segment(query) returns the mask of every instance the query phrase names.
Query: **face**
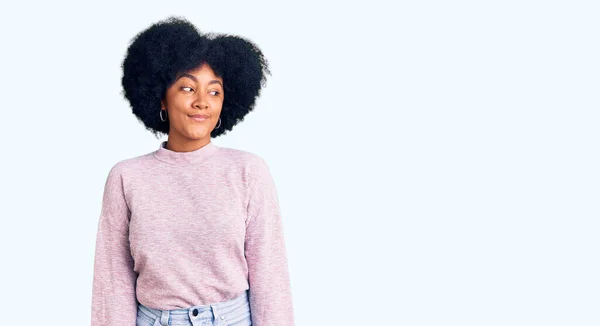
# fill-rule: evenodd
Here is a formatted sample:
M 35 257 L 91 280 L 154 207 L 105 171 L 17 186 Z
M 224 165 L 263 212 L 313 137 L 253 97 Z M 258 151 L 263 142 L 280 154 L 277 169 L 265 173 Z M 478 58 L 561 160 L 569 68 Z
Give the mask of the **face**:
M 224 97 L 223 80 L 215 75 L 212 69 L 206 63 L 201 66 L 178 76 L 175 82 L 169 87 L 163 100 L 161 109 L 167 110 L 170 125 L 169 136 L 169 141 L 181 142 L 200 141 L 207 143 L 210 141 L 210 133 L 217 126 L 223 103 Z

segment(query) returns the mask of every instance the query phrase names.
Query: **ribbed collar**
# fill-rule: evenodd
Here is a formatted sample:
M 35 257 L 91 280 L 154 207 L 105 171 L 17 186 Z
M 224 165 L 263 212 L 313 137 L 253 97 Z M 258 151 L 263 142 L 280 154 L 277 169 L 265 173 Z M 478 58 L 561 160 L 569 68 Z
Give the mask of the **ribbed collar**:
M 212 141 L 207 144 L 199 149 L 187 152 L 177 152 L 166 148 L 167 141 L 162 141 L 159 146 L 159 149 L 154 152 L 153 154 L 155 158 L 169 164 L 178 165 L 183 165 L 196 164 L 201 162 L 207 159 L 220 149 Z

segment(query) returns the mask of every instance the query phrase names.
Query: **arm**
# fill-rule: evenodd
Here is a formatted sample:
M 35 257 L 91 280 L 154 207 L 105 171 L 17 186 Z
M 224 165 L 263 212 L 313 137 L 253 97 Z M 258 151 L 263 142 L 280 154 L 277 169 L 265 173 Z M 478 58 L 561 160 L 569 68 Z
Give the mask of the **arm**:
M 250 289 L 249 293 L 252 324 L 258 326 L 294 326 L 294 318 L 291 291 L 282 224 L 277 192 L 267 165 L 262 158 L 259 158 L 251 171 L 248 179 L 249 185 L 248 215 L 246 222 L 245 254 L 248 266 Z
M 137 313 L 137 303 L 135 291 L 135 286 L 137 275 L 133 269 L 133 259 L 130 252 L 128 230 L 129 232 L 129 219 L 130 213 L 125 200 L 122 184 L 121 175 L 117 165 L 110 170 L 105 186 L 101 213 L 98 224 L 95 253 L 93 280 L 91 326 L 126 325 L 135 325 Z

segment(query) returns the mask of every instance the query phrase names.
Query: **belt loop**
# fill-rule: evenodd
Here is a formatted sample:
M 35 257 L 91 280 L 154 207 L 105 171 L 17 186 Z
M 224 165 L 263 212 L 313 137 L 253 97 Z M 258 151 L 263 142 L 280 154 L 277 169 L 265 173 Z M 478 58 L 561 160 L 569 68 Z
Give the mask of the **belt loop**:
M 217 305 L 210 305 L 213 314 L 214 320 L 214 325 L 222 325 L 221 311 Z
M 161 325 L 169 325 L 169 311 L 167 310 L 162 310 L 160 318 L 160 321 Z

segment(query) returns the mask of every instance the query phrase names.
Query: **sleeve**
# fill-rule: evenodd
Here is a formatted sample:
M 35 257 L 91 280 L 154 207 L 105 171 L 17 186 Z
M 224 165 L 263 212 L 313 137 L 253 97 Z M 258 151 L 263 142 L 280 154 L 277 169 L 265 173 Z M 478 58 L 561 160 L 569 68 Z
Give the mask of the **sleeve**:
M 259 326 L 294 326 L 294 316 L 288 267 L 282 222 L 277 191 L 267 165 L 261 157 L 257 161 L 248 178 L 249 186 L 248 213 L 246 223 L 245 254 L 248 266 L 249 280 L 249 296 L 252 325 Z
M 105 184 L 101 213 L 99 219 L 96 241 L 93 280 L 91 326 L 106 326 L 110 325 L 119 326 L 135 325 L 137 316 L 137 302 L 135 290 L 135 285 L 137 278 L 137 274 L 133 269 L 133 260 L 130 249 L 128 232 L 130 212 L 125 200 L 122 184 L 122 178 L 116 165 L 111 169 Z

